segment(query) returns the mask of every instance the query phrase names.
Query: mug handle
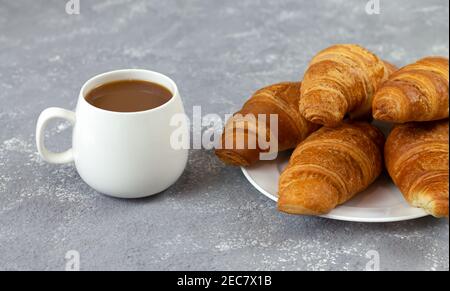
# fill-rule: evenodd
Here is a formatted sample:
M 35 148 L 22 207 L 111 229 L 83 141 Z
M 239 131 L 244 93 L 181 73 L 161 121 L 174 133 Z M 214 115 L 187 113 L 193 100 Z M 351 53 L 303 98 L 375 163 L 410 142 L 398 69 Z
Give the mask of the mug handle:
M 60 108 L 52 107 L 44 110 L 39 116 L 36 128 L 36 142 L 38 151 L 41 156 L 44 160 L 48 162 L 57 164 L 66 163 L 73 161 L 73 152 L 72 148 L 60 153 L 51 152 L 45 147 L 44 140 L 44 131 L 49 121 L 53 119 L 58 118 L 64 119 L 70 122 L 73 126 L 75 123 L 75 113 L 71 111 Z

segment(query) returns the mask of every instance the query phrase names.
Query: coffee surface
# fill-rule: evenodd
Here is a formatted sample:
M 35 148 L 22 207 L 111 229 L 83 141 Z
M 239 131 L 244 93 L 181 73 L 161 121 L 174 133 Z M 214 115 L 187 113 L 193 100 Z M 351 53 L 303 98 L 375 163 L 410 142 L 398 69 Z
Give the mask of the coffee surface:
M 106 110 L 120 112 L 133 112 L 149 110 L 160 106 L 167 102 L 172 98 L 172 94 L 168 89 L 161 85 L 147 81 L 137 80 L 122 80 L 104 84 L 90 91 L 85 98 L 87 102 L 96 107 Z

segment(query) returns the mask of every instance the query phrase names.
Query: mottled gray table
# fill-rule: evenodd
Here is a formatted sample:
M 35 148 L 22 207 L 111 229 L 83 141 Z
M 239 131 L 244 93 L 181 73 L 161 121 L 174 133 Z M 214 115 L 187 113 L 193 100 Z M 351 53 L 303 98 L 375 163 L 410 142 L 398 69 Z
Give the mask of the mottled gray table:
M 81 256 L 81 269 L 172 270 L 178 269 L 201 270 L 364 270 L 368 261 L 365 254 L 371 250 L 379 251 L 381 270 L 449 270 L 449 220 L 422 219 L 400 223 L 382 224 L 349 223 L 316 218 L 287 216 L 276 211 L 274 203 L 258 193 L 246 180 L 239 169 L 222 165 L 209 150 L 191 150 L 186 172 L 173 187 L 161 194 L 142 200 L 119 200 L 100 195 L 83 183 L 72 165 L 52 165 L 42 162 L 36 152 L 34 137 L 35 122 L 41 110 L 52 105 L 74 109 L 78 91 L 83 82 L 95 74 L 118 68 L 147 68 L 167 74 L 178 82 L 189 115 L 194 105 L 201 105 L 203 113 L 227 114 L 239 108 L 251 91 L 276 81 L 300 79 L 308 61 L 315 52 L 333 43 L 349 42 L 365 45 L 383 57 L 399 65 L 433 54 L 449 56 L 449 4 L 447 0 L 381 1 L 380 15 L 368 15 L 365 11 L 366 0 L 303 1 L 199 0 L 161 1 L 125 0 L 81 1 L 80 15 L 66 15 L 65 1 L 57 0 L 0 0 L 0 270 L 65 270 L 67 250 L 77 250 Z M 51 149 L 61 150 L 69 147 L 71 130 L 67 124 L 53 123 L 48 132 L 48 144 Z

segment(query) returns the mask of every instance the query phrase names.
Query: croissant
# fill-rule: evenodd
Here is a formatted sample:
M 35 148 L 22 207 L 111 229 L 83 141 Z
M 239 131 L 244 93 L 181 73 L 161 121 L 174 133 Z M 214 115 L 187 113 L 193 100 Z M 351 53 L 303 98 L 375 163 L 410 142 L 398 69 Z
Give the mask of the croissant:
M 449 213 L 449 124 L 447 120 L 417 123 L 416 122 L 403 124 L 395 126 L 387 139 L 385 147 L 385 161 L 387 169 L 391 177 L 406 199 L 412 206 L 422 208 L 428 213 L 436 217 L 448 217 Z
M 403 123 L 413 121 L 429 121 L 443 119 L 449 117 L 449 63 L 448 59 L 440 57 L 428 57 L 418 61 L 401 69 L 391 76 L 388 81 L 384 83 L 375 95 L 373 101 L 373 115 L 375 119 L 398 123 Z
M 339 205 L 344 203 L 360 192 L 367 188 L 380 174 L 382 170 L 382 150 L 384 143 L 384 136 L 378 129 L 366 122 L 355 122 L 349 124 L 345 123 L 336 128 L 323 127 L 311 135 L 296 148 L 291 157 L 288 166 L 282 173 L 279 180 L 279 189 L 278 210 L 292 214 L 315 215 L 326 214 Z
M 256 121 L 251 119 L 242 120 L 245 115 L 252 114 L 257 117 L 259 113 L 268 116 L 272 114 L 278 114 L 278 151 L 281 151 L 293 148 L 313 131 L 317 129 L 317 125 L 308 122 L 298 113 L 298 102 L 300 94 L 301 82 L 285 82 L 272 85 L 261 89 L 254 93 L 252 97 L 243 105 L 242 109 L 234 114 L 228 121 L 223 131 L 220 144 L 220 148 L 216 149 L 215 153 L 222 161 L 228 164 L 240 166 L 247 166 L 252 164 L 260 159 L 260 153 L 265 151 L 258 144 L 255 148 L 245 147 L 239 147 L 237 141 L 247 141 L 250 135 L 256 135 L 257 139 L 261 132 Z M 269 117 L 266 117 L 266 140 L 268 140 L 271 134 L 270 130 Z M 226 140 L 227 135 L 232 138 L 231 145 L 227 147 Z
M 372 103 L 372 97 L 381 84 L 386 81 L 390 73 L 394 72 L 396 67 L 381 60 L 375 55 L 369 51 L 357 45 L 348 45 L 336 45 L 328 48 L 322 51 L 313 58 L 305 74 L 301 91 L 301 96 L 299 104 L 300 112 L 308 121 L 324 125 L 328 127 L 335 127 L 339 125 L 347 113 L 353 118 L 370 114 Z

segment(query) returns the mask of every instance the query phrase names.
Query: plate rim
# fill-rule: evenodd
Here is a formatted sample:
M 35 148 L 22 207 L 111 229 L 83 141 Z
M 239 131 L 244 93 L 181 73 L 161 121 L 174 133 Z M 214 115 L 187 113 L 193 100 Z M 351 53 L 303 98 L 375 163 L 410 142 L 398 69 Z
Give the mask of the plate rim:
M 336 215 L 332 213 L 327 214 L 318 216 L 318 217 L 335 220 L 342 221 L 352 222 L 371 223 L 384 223 L 405 221 L 417 219 L 429 216 L 429 214 L 422 210 L 414 214 L 403 216 L 379 218 L 373 218 L 351 217 L 348 216 L 346 217 L 340 215 Z M 271 200 L 276 202 L 279 199 L 272 194 L 268 192 L 259 185 L 251 176 L 246 167 L 240 167 L 244 175 L 251 185 L 256 189 L 262 194 Z M 421 210 L 418 207 L 417 210 Z

